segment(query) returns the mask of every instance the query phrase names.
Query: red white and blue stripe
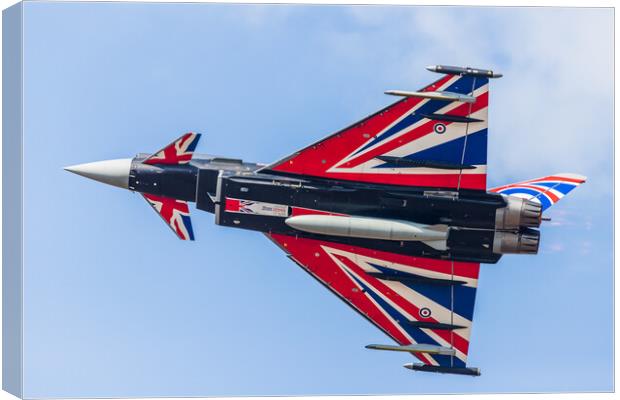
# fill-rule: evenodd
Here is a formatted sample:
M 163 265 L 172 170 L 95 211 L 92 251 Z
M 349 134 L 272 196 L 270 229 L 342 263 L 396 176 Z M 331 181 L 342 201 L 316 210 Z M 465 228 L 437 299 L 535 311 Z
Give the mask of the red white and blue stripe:
M 191 132 L 190 132 L 183 135 L 179 138 L 143 161 L 146 164 L 161 164 L 165 165 L 186 164 L 190 162 L 193 156 L 194 151 L 200 138 L 200 134 Z
M 194 235 L 190 216 L 188 203 L 186 201 L 145 193 L 141 193 L 145 199 L 170 227 L 181 240 L 194 240 Z
M 419 353 L 413 354 L 427 365 L 451 367 L 462 367 L 466 365 L 479 269 L 479 263 L 454 262 L 402 255 L 331 242 L 277 234 L 269 234 L 270 238 L 286 252 L 303 268 L 401 345 L 419 344 L 430 344 L 453 348 L 456 352 L 455 356 Z M 408 283 L 376 277 L 373 273 L 388 275 L 405 273 L 427 278 L 462 281 L 463 285 L 447 285 Z M 409 321 L 417 321 L 457 325 L 463 328 L 451 330 L 414 327 Z
M 499 193 L 512 196 L 524 198 L 540 203 L 544 211 L 553 205 L 575 188 L 586 181 L 586 177 L 580 175 L 568 173 L 562 173 L 553 175 L 511 184 L 506 185 L 490 189 L 490 192 Z
M 481 77 L 446 75 L 420 91 L 444 91 L 470 95 L 476 98 L 474 103 L 454 102 L 417 98 L 406 98 L 353 125 L 286 158 L 267 167 L 275 171 L 339 179 L 399 185 L 473 189 L 486 190 L 488 95 L 488 79 Z M 455 168 L 451 169 L 416 166 L 382 160 L 381 156 L 407 160 L 472 166 L 466 169 Z M 480 121 L 466 123 L 437 119 L 438 114 L 472 118 Z

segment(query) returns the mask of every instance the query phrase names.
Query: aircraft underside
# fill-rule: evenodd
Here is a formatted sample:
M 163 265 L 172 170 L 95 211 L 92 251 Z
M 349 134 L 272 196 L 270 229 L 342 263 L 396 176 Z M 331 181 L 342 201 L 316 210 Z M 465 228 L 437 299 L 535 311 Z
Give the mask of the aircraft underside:
M 187 133 L 155 154 L 140 154 L 132 159 L 111 160 L 66 167 L 69 171 L 119 187 L 139 192 L 181 240 L 195 239 L 188 203 L 194 202 L 197 209 L 213 213 L 216 225 L 262 232 L 294 262 L 395 341 L 396 345 L 370 344 L 369 349 L 410 353 L 422 362 L 404 366 L 419 371 L 479 375 L 478 369 L 467 366 L 467 361 L 480 263 L 494 264 L 505 254 L 537 254 L 544 211 L 586 180 L 577 174 L 557 174 L 488 189 L 486 176 L 489 79 L 502 76 L 493 71 L 436 65 L 428 69 L 445 75 L 419 91 L 387 90 L 402 99 L 334 134 L 267 166 L 237 160 L 193 154 L 201 134 Z

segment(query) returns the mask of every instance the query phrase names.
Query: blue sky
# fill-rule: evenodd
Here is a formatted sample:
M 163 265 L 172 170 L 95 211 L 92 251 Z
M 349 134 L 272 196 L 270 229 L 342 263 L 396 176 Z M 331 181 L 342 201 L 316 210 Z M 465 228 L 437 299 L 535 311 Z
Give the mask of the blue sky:
M 613 389 L 612 276 L 613 15 L 611 9 L 292 6 L 117 3 L 60 3 L 30 2 L 25 4 L 25 275 L 24 395 L 30 397 L 359 394 L 483 392 L 608 391 Z M 492 81 L 489 132 L 489 180 L 491 186 L 558 172 L 587 174 L 589 181 L 548 212 L 553 221 L 543 226 L 541 250 L 538 256 L 505 256 L 499 264 L 482 266 L 468 364 L 482 368 L 481 378 L 414 373 L 400 366 L 412 360 L 407 355 L 365 350 L 367 343 L 390 343 L 384 335 L 309 277 L 260 234 L 214 226 L 213 215 L 192 210 L 197 242 L 179 242 L 140 196 L 65 173 L 62 166 L 155 151 L 183 132 L 194 130 L 204 134 L 197 151 L 261 162 L 273 161 L 390 103 L 385 89 L 417 89 L 438 76 L 423 69 L 425 65 L 442 63 L 494 68 L 504 73 L 504 78 Z

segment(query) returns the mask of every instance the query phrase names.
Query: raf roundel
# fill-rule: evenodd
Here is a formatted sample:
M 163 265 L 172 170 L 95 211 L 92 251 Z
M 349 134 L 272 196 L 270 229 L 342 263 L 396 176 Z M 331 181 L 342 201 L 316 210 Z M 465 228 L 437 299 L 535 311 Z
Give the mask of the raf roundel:
M 434 131 L 438 134 L 443 134 L 446 130 L 446 125 L 442 123 L 438 123 L 434 125 Z
M 431 310 L 428 308 L 424 307 L 419 310 L 419 315 L 424 318 L 429 318 L 431 315 Z

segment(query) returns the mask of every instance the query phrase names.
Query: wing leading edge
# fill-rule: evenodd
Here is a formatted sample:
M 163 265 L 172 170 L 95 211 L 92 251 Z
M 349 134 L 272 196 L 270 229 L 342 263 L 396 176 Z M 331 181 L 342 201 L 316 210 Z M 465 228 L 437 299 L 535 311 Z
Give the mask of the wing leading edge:
M 265 168 L 274 172 L 374 183 L 445 188 L 486 190 L 488 85 L 488 77 L 448 74 L 417 92 L 389 91 L 406 97 L 372 115 Z M 430 97 L 418 97 L 430 92 Z
M 386 350 L 408 351 L 419 359 L 424 365 L 405 365 L 412 369 L 446 372 L 477 374 L 477 370 L 466 367 L 479 269 L 479 264 L 428 259 L 385 252 L 325 241 L 277 234 L 266 235 L 285 251 L 292 260 L 394 340 L 401 346 L 409 346 L 400 349 L 387 345 L 372 345 L 368 347 Z

